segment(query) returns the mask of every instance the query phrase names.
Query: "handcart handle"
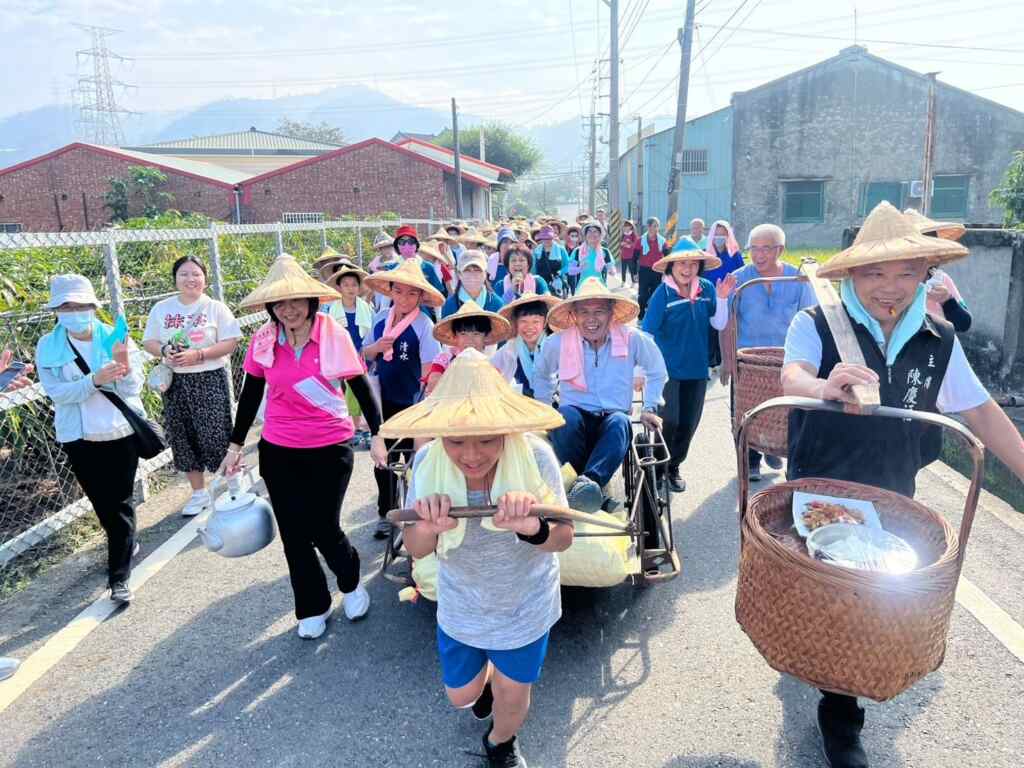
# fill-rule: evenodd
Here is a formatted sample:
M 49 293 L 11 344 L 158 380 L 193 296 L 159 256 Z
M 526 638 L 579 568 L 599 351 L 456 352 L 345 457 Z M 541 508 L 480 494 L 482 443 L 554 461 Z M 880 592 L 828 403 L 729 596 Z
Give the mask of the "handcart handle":
M 966 495 L 964 511 L 959 532 L 958 571 L 962 564 L 966 549 L 966 544 L 971 532 L 979 499 L 984 468 L 985 447 L 970 430 L 956 421 L 940 414 L 877 405 L 861 414 L 849 414 L 843 407 L 841 403 L 794 396 L 784 396 L 767 400 L 743 415 L 736 439 L 739 476 L 739 513 L 741 527 L 748 511 L 749 495 L 749 450 L 748 428 L 762 413 L 779 408 L 796 408 L 801 410 L 846 413 L 854 416 L 867 415 L 915 421 L 949 430 L 958 436 L 969 452 L 973 466 L 970 486 Z
M 542 517 L 550 519 L 585 523 L 622 532 L 627 532 L 631 529 L 625 524 L 609 520 L 590 514 L 558 506 L 543 505 L 535 504 L 530 509 L 530 516 Z M 495 504 L 486 506 L 474 506 L 452 507 L 449 511 L 449 517 L 456 518 L 480 518 L 493 516 L 499 509 Z M 414 509 L 395 509 L 388 512 L 387 519 L 393 523 L 417 522 L 421 519 Z
M 742 292 L 747 289 L 759 285 L 790 282 L 809 282 L 809 278 L 803 274 L 797 275 L 786 275 L 770 277 L 757 277 L 738 285 L 735 290 L 729 306 L 729 322 L 727 326 L 732 337 L 731 354 L 729 369 L 729 375 L 735 378 L 739 344 L 739 331 L 738 326 Z

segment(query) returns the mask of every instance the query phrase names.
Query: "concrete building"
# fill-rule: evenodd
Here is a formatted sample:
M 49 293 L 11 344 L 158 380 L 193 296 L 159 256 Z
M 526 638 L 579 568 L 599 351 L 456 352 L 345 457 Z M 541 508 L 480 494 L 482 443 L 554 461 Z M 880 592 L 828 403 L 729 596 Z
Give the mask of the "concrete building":
M 739 234 L 763 220 L 782 224 L 792 245 L 839 247 L 843 229 L 856 224 L 881 200 L 888 200 L 900 208 L 922 206 L 922 178 L 929 77 L 869 54 L 863 47 L 854 46 L 821 63 L 733 96 L 733 219 Z M 932 217 L 981 224 L 1001 221 L 1001 213 L 989 206 L 988 195 L 1000 182 L 1014 150 L 1024 147 L 1024 114 L 941 82 L 937 82 Z
M 698 216 L 709 224 L 716 219 L 731 219 L 732 183 L 732 108 L 727 107 L 687 122 L 684 137 L 683 176 L 683 204 L 679 215 L 686 222 Z M 620 160 L 620 194 L 625 218 L 634 219 L 656 216 L 665 224 L 668 207 L 667 190 L 675 127 L 644 135 L 639 145 L 635 140 Z M 640 165 L 641 153 L 643 162 L 642 175 Z
M 900 208 L 922 206 L 922 180 L 929 78 L 852 46 L 832 58 L 732 97 L 730 107 L 687 122 L 683 162 L 683 203 L 678 215 L 684 223 L 697 215 L 709 223 L 717 217 L 731 220 L 742 242 L 753 225 L 769 221 L 785 227 L 790 246 L 839 247 L 844 229 L 857 226 L 877 203 L 886 199 Z M 1024 114 L 942 82 L 937 82 L 932 201 L 932 216 L 976 225 L 1001 222 L 1003 214 L 989 205 L 989 193 L 999 184 L 1015 150 L 1024 148 Z M 638 204 L 638 155 L 643 151 L 643 214 L 662 217 L 667 209 L 667 188 L 674 128 L 647 136 L 623 155 L 620 195 L 625 216 L 634 218 Z
M 152 144 L 126 148 L 148 154 L 175 157 L 180 159 L 206 162 L 235 170 L 250 176 L 263 173 L 338 149 L 342 145 L 297 138 L 281 134 L 263 131 L 251 126 L 250 130 L 160 142 Z

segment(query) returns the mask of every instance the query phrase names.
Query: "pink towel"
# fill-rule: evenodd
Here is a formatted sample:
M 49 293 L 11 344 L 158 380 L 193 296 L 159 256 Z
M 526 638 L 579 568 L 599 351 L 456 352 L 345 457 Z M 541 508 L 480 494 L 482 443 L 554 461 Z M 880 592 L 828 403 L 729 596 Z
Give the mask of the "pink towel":
M 561 344 L 559 352 L 559 379 L 581 391 L 587 391 L 587 387 L 583 367 L 583 339 L 577 327 L 572 327 L 560 333 L 561 339 Z M 628 346 L 631 329 L 619 323 L 612 322 L 609 333 L 612 357 L 625 358 L 628 354 Z
M 347 379 L 366 373 L 365 364 L 357 351 L 346 329 L 325 313 L 318 313 L 314 321 L 310 336 L 319 346 L 321 374 L 328 380 Z M 256 331 L 252 338 L 253 359 L 266 369 L 273 366 L 279 330 L 275 322 L 269 321 Z
M 395 340 L 412 324 L 419 312 L 415 310 L 409 313 L 401 320 L 396 323 L 395 318 L 397 310 L 393 305 L 387 317 L 384 330 L 383 337 L 388 339 Z M 383 353 L 384 360 L 389 361 L 393 359 L 393 349 L 389 349 Z
M 700 296 L 701 290 L 700 279 L 696 277 L 690 281 L 690 296 L 683 295 L 673 278 L 666 274 L 662 279 L 662 283 L 668 287 L 683 299 L 688 299 L 693 302 Z
M 725 227 L 727 233 L 726 246 L 726 251 L 731 257 L 742 250 L 740 247 L 730 224 L 724 220 L 716 220 L 707 233 L 707 243 L 705 251 L 709 256 L 718 256 L 714 243 L 714 234 L 719 226 Z

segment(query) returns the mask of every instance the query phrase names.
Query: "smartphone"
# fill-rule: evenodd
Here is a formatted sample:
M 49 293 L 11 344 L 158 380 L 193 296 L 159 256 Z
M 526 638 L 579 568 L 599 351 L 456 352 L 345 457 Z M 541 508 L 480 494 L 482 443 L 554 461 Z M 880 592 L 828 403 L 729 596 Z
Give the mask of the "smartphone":
M 25 362 L 12 361 L 6 370 L 0 372 L 0 392 L 5 391 L 10 384 L 27 366 Z

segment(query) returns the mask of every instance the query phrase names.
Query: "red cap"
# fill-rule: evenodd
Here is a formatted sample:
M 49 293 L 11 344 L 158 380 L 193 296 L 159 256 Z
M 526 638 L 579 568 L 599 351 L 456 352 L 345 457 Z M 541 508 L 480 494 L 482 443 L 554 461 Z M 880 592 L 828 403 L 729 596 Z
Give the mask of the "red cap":
M 410 225 L 403 225 L 397 229 L 394 235 L 394 240 L 396 241 L 402 237 L 412 237 L 418 244 L 419 240 L 417 232 L 414 226 Z

